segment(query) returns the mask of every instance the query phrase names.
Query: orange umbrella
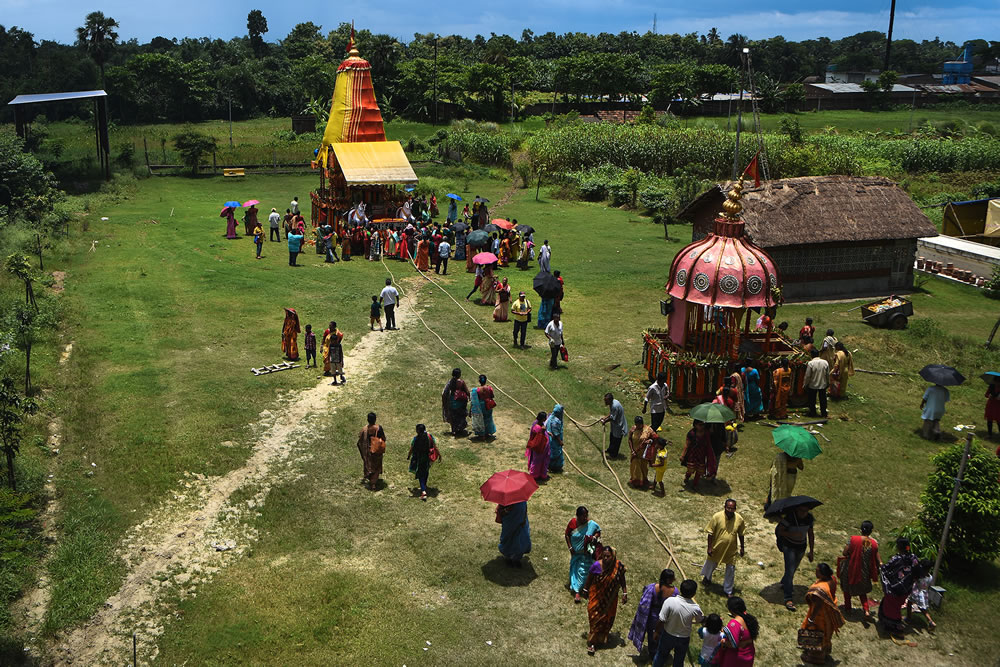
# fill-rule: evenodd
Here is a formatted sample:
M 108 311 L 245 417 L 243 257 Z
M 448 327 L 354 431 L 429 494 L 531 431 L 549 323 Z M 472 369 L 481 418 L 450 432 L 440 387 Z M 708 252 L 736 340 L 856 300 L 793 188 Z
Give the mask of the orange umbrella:
M 515 225 L 511 222 L 507 220 L 503 219 L 494 219 L 490 222 L 503 229 L 508 230 L 514 229 Z
M 511 469 L 495 473 L 480 487 L 482 497 L 485 501 L 505 505 L 509 505 L 521 502 L 527 501 L 538 488 L 537 482 L 526 472 Z

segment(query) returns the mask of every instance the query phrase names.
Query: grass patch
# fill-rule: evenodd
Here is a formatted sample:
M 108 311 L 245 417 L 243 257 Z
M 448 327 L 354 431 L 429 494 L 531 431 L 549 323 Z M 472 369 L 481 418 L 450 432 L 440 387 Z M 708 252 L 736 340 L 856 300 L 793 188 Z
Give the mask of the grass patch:
M 583 655 L 586 614 L 565 591 L 568 557 L 561 533 L 575 506 L 585 503 L 629 568 L 630 604 L 621 609 L 615 630 L 626 633 L 642 585 L 653 581 L 667 559 L 640 520 L 609 494 L 570 471 L 546 484 L 530 503 L 533 546 L 529 568 L 510 572 L 498 558 L 494 508 L 480 500 L 478 487 L 493 471 L 521 467 L 531 414 L 500 395 L 496 415 L 500 437 L 487 444 L 441 436 L 443 459 L 430 473 L 434 496 L 427 504 L 415 499 L 404 456 L 416 422 L 440 436 L 440 391 L 456 359 L 417 323 L 402 330 L 403 352 L 371 361 L 382 368 L 360 401 L 346 402 L 318 420 L 320 431 L 298 478 L 275 486 L 255 523 L 261 539 L 193 598 L 181 600 L 158 645 L 165 664 L 314 663 L 482 664 L 496 662 L 543 664 Z M 248 368 L 278 360 L 282 306 L 290 305 L 316 327 L 336 318 L 350 348 L 367 329 L 367 303 L 386 277 L 382 265 L 357 260 L 331 267 L 307 251 L 298 270 L 286 266 L 282 244 L 268 244 L 259 263 L 248 240 L 224 241 L 218 207 L 226 198 L 259 198 L 265 211 L 315 187 L 313 178 L 251 176 L 237 185 L 217 179 L 152 179 L 139 184 L 136 198 L 92 212 L 90 234 L 77 240 L 68 264 L 66 334 L 76 342 L 64 389 L 66 441 L 58 462 L 65 537 L 52 568 L 54 587 L 48 629 L 65 628 L 90 614 L 115 587 L 122 573 L 112 556 L 116 542 L 189 472 L 213 475 L 241 466 L 252 440 L 249 425 L 283 393 L 314 385 L 315 372 L 293 371 L 255 379 Z M 530 351 L 512 350 L 530 372 L 522 373 L 471 324 L 473 316 L 505 343 L 513 325 L 492 323 L 489 308 L 468 305 L 468 316 L 432 286 L 410 279 L 405 300 L 419 297 L 429 323 L 477 368 L 534 412 L 553 407 L 531 378 L 539 377 L 577 419 L 587 423 L 605 413 L 601 395 L 609 389 L 624 397 L 629 420 L 639 411 L 641 330 L 663 322 L 657 307 L 672 257 L 690 235 L 690 227 L 673 226 L 667 242 L 661 226 L 601 204 L 559 201 L 518 190 L 501 212 L 533 225 L 553 246 L 552 264 L 566 277 L 565 323 L 571 361 L 563 371 L 549 373 L 543 334 L 529 331 Z M 793 325 L 810 315 L 820 330 L 831 326 L 853 351 L 857 367 L 900 372 L 892 377 L 859 374 L 850 380 L 850 400 L 834 404 L 823 456 L 807 464 L 795 491 L 825 500 L 817 515 L 817 559 L 833 563 L 861 519 L 871 519 L 883 544 L 915 514 L 936 445 L 918 438 L 921 365 L 956 362 L 973 378 L 982 368 L 1000 368 L 1000 353 L 980 349 L 997 315 L 977 290 L 934 279 L 913 297 L 916 313 L 907 332 L 870 330 L 848 304 L 791 305 L 778 314 Z M 670 465 L 665 499 L 630 491 L 638 506 L 671 535 L 684 571 L 694 578 L 704 551 L 702 527 L 728 494 L 736 498 L 749 524 L 747 561 L 738 568 L 737 584 L 764 628 L 758 647 L 761 664 L 786 664 L 795 659 L 794 632 L 802 620 L 768 599 L 782 571 L 770 524 L 759 517 L 774 450 L 768 429 L 751 424 L 743 432 L 736 457 L 722 461 L 720 486 L 697 495 L 679 490 L 681 470 Z M 1000 640 L 963 625 L 995 607 L 998 569 L 986 564 L 976 577 L 952 581 L 936 638 L 920 637 L 923 659 L 945 663 L 949 654 L 998 653 Z M 354 439 L 367 411 L 377 411 L 389 435 L 384 489 L 374 495 L 362 489 Z M 912 650 L 875 642 L 872 632 L 852 622 L 834 642 L 835 657 L 855 655 L 883 662 L 912 660 Z M 509 185 L 481 174 L 424 168 L 419 175 L 455 192 L 499 200 Z M 601 462 L 602 430 L 567 428 L 567 450 L 588 474 L 615 486 Z M 944 425 L 981 423 L 982 388 L 974 380 L 954 390 Z M 461 303 L 473 280 L 457 265 L 441 285 Z M 680 414 L 665 422 L 668 437 L 679 444 L 690 423 Z M 529 289 L 534 272 L 506 269 L 514 290 Z M 723 612 L 724 600 L 715 590 L 698 595 L 706 611 Z M 601 652 L 610 664 L 631 664 L 630 648 Z M 400 278 L 413 275 L 398 262 L 390 267 Z M 812 583 L 803 566 L 796 586 Z

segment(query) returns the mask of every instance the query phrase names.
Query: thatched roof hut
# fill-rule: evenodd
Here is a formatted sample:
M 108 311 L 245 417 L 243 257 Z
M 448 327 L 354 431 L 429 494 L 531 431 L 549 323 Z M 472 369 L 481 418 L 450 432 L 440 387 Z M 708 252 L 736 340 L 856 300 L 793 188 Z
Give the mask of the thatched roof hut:
M 912 287 L 912 270 L 917 238 L 936 235 L 936 228 L 903 190 L 890 180 L 882 177 L 855 177 L 835 175 L 784 179 L 768 182 L 757 188 L 746 189 L 743 194 L 746 235 L 757 245 L 769 251 L 776 262 L 783 279 L 786 299 L 862 296 L 907 290 Z M 712 187 L 682 210 L 678 216 L 693 223 L 693 239 L 700 239 L 710 232 L 732 182 Z

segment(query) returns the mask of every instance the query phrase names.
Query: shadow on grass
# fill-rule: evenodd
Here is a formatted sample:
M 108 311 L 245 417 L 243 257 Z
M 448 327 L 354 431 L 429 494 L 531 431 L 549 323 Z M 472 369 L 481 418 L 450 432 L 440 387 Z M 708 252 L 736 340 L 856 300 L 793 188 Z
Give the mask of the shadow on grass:
M 481 568 L 484 578 L 493 583 L 504 587 L 527 586 L 538 576 L 530 560 L 523 558 L 521 568 L 508 565 L 503 557 L 499 556 L 484 564 Z
M 936 443 L 944 445 L 947 444 L 954 444 L 960 440 L 953 433 L 943 430 L 937 440 L 929 439 L 928 442 Z M 921 427 L 917 427 L 912 432 L 923 440 Z
M 731 485 L 724 479 L 716 477 L 715 479 L 707 481 L 701 480 L 697 488 L 693 489 L 685 488 L 693 493 L 704 496 L 712 496 L 717 497 L 728 496 L 732 489 Z
M 761 589 L 759 596 L 767 602 L 776 605 L 784 606 L 784 596 L 781 584 L 780 582 L 770 584 Z M 795 612 L 788 613 L 798 613 L 799 610 L 805 613 L 805 595 L 808 589 L 806 586 L 798 585 L 793 585 L 793 601 L 800 609 Z
M 428 486 L 427 490 L 427 494 L 429 498 L 436 498 L 439 494 L 439 489 L 435 487 Z M 418 498 L 422 495 L 419 486 L 414 488 L 410 488 L 411 497 Z
M 944 578 L 944 585 L 951 583 L 957 586 L 977 593 L 992 592 L 1000 588 L 1000 565 L 996 562 L 987 562 L 977 561 L 973 563 L 965 563 L 952 565 L 948 570 Z

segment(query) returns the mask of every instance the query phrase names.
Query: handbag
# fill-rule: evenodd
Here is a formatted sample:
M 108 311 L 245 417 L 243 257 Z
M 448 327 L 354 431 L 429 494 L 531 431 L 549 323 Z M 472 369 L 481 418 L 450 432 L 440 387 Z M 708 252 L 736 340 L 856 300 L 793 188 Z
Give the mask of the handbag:
M 432 446 L 429 450 L 429 459 L 432 463 L 438 461 L 440 458 L 440 454 L 436 446 Z
M 469 395 L 466 391 L 458 389 L 454 391 L 454 400 L 461 402 L 465 402 L 469 400 Z
M 568 362 L 569 356 L 568 358 L 568 353 L 566 348 L 563 344 L 560 348 L 559 353 L 561 358 L 564 362 Z
M 369 447 L 370 453 L 375 455 L 384 454 L 386 447 L 386 443 L 385 439 L 374 436 L 369 438 Z
M 546 431 L 539 431 L 528 440 L 528 448 L 533 451 L 542 451 L 548 439 Z
M 818 650 L 822 649 L 823 643 L 824 633 L 820 630 L 801 628 L 798 631 L 798 644 L 800 648 L 807 650 Z
M 657 450 L 653 440 L 650 440 L 644 449 L 642 457 L 646 461 L 651 463 L 655 461 Z

